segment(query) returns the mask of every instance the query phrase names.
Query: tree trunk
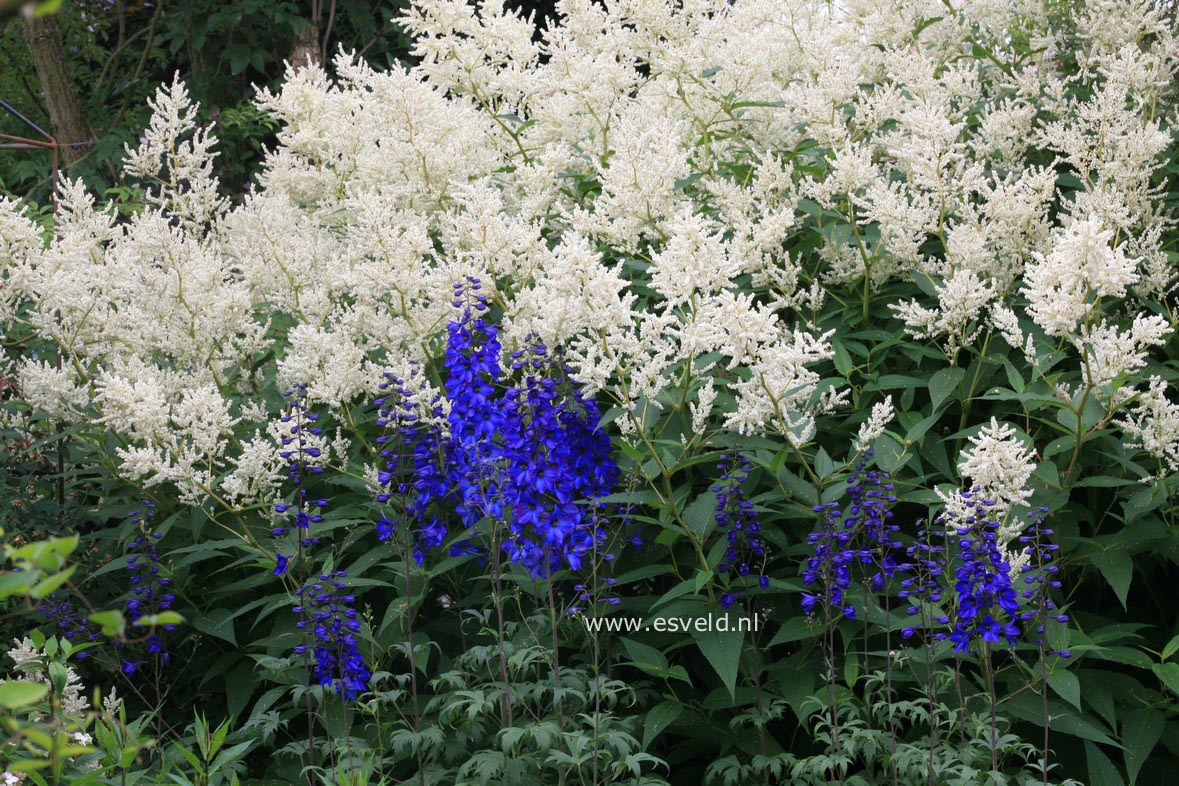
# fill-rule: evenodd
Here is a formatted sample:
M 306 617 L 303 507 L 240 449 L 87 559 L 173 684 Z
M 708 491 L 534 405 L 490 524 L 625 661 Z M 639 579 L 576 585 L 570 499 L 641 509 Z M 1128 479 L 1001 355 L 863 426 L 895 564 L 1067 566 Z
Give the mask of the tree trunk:
M 323 60 L 318 41 L 318 31 L 315 25 L 309 24 L 301 29 L 296 39 L 289 61 L 292 66 L 297 69 L 310 65 L 315 66 L 323 66 Z
M 94 140 L 93 132 L 87 120 L 75 85 L 71 77 L 56 18 L 52 13 L 40 16 L 23 18 L 23 28 L 49 113 L 52 132 L 61 146 L 61 161 L 68 169 Z

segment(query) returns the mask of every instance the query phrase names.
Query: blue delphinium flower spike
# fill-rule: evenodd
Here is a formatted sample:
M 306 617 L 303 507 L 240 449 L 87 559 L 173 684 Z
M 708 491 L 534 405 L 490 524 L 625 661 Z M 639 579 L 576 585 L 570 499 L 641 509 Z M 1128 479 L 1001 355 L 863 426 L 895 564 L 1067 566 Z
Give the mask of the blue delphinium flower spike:
M 719 481 L 711 487 L 716 496 L 715 519 L 719 533 L 723 533 L 726 543 L 724 555 L 716 570 L 727 577 L 731 584 L 741 579 L 755 577 L 760 588 L 769 588 L 769 578 L 765 573 L 767 551 L 758 514 L 753 504 L 746 498 L 743 486 L 752 468 L 751 463 L 737 451 L 723 455 L 718 465 Z M 721 598 L 721 608 L 730 608 L 740 593 L 731 587 Z

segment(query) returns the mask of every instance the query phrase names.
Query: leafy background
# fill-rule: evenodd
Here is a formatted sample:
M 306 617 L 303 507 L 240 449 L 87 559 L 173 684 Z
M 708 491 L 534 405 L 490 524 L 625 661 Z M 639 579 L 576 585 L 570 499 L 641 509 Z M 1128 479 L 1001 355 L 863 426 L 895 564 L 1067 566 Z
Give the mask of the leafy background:
M 1036 375 L 1003 342 L 986 340 L 964 348 L 948 365 L 940 350 L 905 338 L 887 304 L 915 294 L 936 297 L 932 281 L 891 282 L 869 301 L 853 290 L 827 303 L 815 322 L 835 332 L 835 360 L 823 369 L 825 384 L 852 390 L 850 412 L 863 412 L 887 393 L 897 402 L 898 420 L 873 444 L 876 462 L 896 483 L 895 520 L 913 523 L 937 512 L 936 487 L 956 478 L 956 456 L 991 417 L 1019 426 L 1028 443 L 1039 447 L 1032 503 L 1052 509 L 1071 623 L 1052 644 L 1074 654 L 1047 673 L 1055 778 L 1098 784 L 1165 784 L 1179 778 L 1179 614 L 1173 601 L 1179 562 L 1173 477 L 1145 482 L 1156 470 L 1128 452 L 1095 398 L 1061 402 L 1050 387 L 1077 374 L 1050 358 Z M 812 699 L 826 686 L 819 629 L 800 612 L 798 575 L 816 519 L 811 506 L 837 498 L 853 458 L 819 446 L 800 456 L 779 440 L 718 434 L 704 447 L 688 450 L 691 416 L 674 400 L 652 429 L 651 453 L 620 447 L 619 461 L 634 483 L 615 500 L 632 505 L 645 546 L 622 548 L 610 570 L 622 601 L 611 613 L 684 617 L 715 611 L 715 467 L 722 451 L 740 446 L 755 465 L 745 488 L 763 516 L 773 548 L 769 590 L 747 593 L 740 602 L 769 621 L 756 636 L 643 634 L 604 636 L 593 647 L 576 621 L 559 625 L 568 690 L 564 712 L 585 740 L 592 732 L 576 718 L 604 697 L 613 725 L 605 731 L 620 783 L 659 777 L 673 783 L 825 782 L 824 763 L 790 774 L 798 759 L 818 760 L 826 749 Z M 509 575 L 512 700 L 528 720 L 511 729 L 498 728 L 487 572 L 475 555 L 452 557 L 419 569 L 374 545 L 371 509 L 357 476 L 368 457 L 357 446 L 339 474 L 324 475 L 320 489 L 333 497 L 334 563 L 348 571 L 362 599 L 370 661 L 387 665 L 371 698 L 351 716 L 320 695 L 316 738 L 338 741 L 388 783 L 414 774 L 427 759 L 441 782 L 551 782 L 554 749 L 576 758 L 576 744 L 555 742 L 543 592 L 525 573 Z M 161 692 L 127 699 L 138 713 L 165 706 L 154 733 L 175 743 L 163 765 L 142 751 L 132 769 L 173 768 L 195 783 L 287 783 L 299 780 L 300 709 L 303 680 L 288 653 L 294 625 L 266 567 L 212 511 L 159 498 L 161 530 L 185 625 L 176 632 L 178 660 Z M 275 85 L 309 10 L 294 2 L 68 2 L 56 13 L 97 142 L 72 173 L 134 209 L 138 191 L 116 175 L 122 151 L 146 123 L 146 98 L 178 71 L 220 134 L 219 170 L 226 195 L 240 196 L 274 138 L 275 124 L 252 107 L 252 85 Z M 123 545 L 132 535 L 126 516 L 140 498 L 111 468 L 112 437 L 85 423 L 60 433 L 47 421 L 38 440 L 6 432 L 0 510 L 13 545 L 77 533 L 78 588 L 97 609 L 119 605 Z M 881 760 L 879 669 L 890 657 L 879 628 L 866 638 L 845 622 L 836 695 L 856 736 L 864 782 L 891 782 Z M 397 10 L 395 2 L 340 2 L 329 45 L 361 50 L 379 68 L 407 62 L 407 41 L 386 22 Z M 47 125 L 20 26 L 9 18 L 0 32 L 0 96 Z M 1000 673 L 1001 710 L 1015 737 L 1007 763 L 1017 772 L 1017 742 L 1041 736 L 1037 678 L 1011 661 Z M 49 166 L 42 153 L 0 155 L 0 184 L 8 194 L 46 205 Z M 841 214 L 814 206 L 786 252 L 805 257 L 850 227 Z M 421 674 L 424 726 L 413 732 L 401 717 L 408 674 Z M 983 731 L 949 720 L 945 735 L 959 740 L 945 758 L 969 763 Z M 0 638 L 17 639 L 37 620 L 24 601 L 9 598 Z M 821 419 L 822 446 L 848 445 L 862 417 Z M 88 685 L 118 682 L 118 666 L 91 659 L 80 667 Z M 374 408 L 357 402 L 349 424 L 370 443 L 376 435 Z M 1173 341 L 1143 371 L 1177 380 Z M 409 668 L 403 610 L 407 601 L 417 608 L 415 665 Z M 897 659 L 894 677 L 903 688 L 921 682 L 913 655 Z M 1173 203 L 1179 147 L 1172 145 L 1159 177 Z M 794 152 L 797 166 L 822 169 L 825 151 L 803 148 Z M 30 336 L 9 333 L 5 342 L 45 353 Z M 1062 170 L 1057 184 L 1064 200 L 1079 183 Z M 265 530 L 264 516 L 228 525 Z M 25 133 L 10 117 L 2 119 L 0 133 Z M 264 394 L 276 408 L 282 393 L 270 385 Z M 540 2 L 523 6 L 542 15 L 552 9 Z M 1149 307 L 1175 321 L 1167 303 Z M 945 782 L 979 782 L 947 772 Z M 1 390 L 7 408 L 22 404 Z

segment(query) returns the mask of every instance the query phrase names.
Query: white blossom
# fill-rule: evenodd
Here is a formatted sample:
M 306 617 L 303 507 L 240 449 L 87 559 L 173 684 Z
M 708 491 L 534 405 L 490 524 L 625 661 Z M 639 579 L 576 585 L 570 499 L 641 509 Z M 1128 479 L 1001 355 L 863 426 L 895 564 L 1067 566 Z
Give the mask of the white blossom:
M 1095 297 L 1124 297 L 1128 286 L 1137 281 L 1134 261 L 1127 258 L 1122 247 L 1111 247 L 1115 231 L 1104 227 L 1099 219 L 1091 217 L 1075 223 L 1058 234 L 1053 250 L 1045 255 L 1039 255 L 1027 273 L 1024 291 L 1030 301 L 1029 314 L 1048 335 L 1061 336 L 1074 332 L 1080 323 L 1089 317 Z
M 893 309 L 906 325 L 906 332 L 918 339 L 941 340 L 943 349 L 947 356 L 952 358 L 965 346 L 973 342 L 984 326 L 980 317 L 985 308 L 993 302 L 995 291 L 991 283 L 981 280 L 973 270 L 967 269 L 955 273 L 946 281 L 935 285 L 938 302 L 936 309 L 927 309 L 915 301 L 893 305 Z
M 1032 490 L 1026 487 L 1035 467 L 1032 450 L 1018 437 L 1015 428 L 994 418 L 975 435 L 968 438 L 971 446 L 961 453 L 958 470 L 967 487 L 994 503 L 995 516 L 1001 521 L 1015 507 L 1025 504 L 1031 498 Z M 1004 542 L 1013 538 L 1022 522 L 1014 521 L 1010 524 L 1017 529 L 1006 528 L 999 534 Z M 942 495 L 943 501 L 949 502 L 946 496 Z
M 925 277 L 936 282 L 931 300 L 906 296 L 894 308 L 910 335 L 935 342 L 952 357 L 993 328 L 1032 365 L 1066 351 L 1049 383 L 1058 396 L 1072 396 L 1079 374 L 1113 411 L 1134 397 L 1150 351 L 1166 334 L 1147 302 L 1169 296 L 1177 280 L 1163 241 L 1173 225 L 1160 196 L 1169 120 L 1157 111 L 1174 81 L 1179 45 L 1159 4 L 1087 2 L 1072 26 L 1037 0 L 981 0 L 944 7 L 921 0 L 683 2 L 561 0 L 542 29 L 501 1 L 417 0 L 401 13 L 418 65 L 378 71 L 351 55 L 338 55 L 331 68 L 292 67 L 280 87 L 260 90 L 256 104 L 280 125 L 256 182 L 234 205 L 218 195 L 213 127 L 201 127 L 182 80 L 161 88 L 142 138 L 128 150 L 126 173 L 145 193 L 145 209 L 125 216 L 72 180 L 62 182 L 52 233 L 15 201 L 0 198 L 0 331 L 23 330 L 60 349 L 63 361 L 0 359 L 38 413 L 115 432 L 121 473 L 144 486 L 170 485 L 188 503 L 217 498 L 239 508 L 269 499 L 281 478 L 273 422 L 257 392 L 269 385 L 306 385 L 311 405 L 338 415 L 376 394 L 383 369 L 433 361 L 453 310 L 451 285 L 477 276 L 500 314 L 505 351 L 536 338 L 558 347 L 584 389 L 623 409 L 616 426 L 631 437 L 665 407 L 688 405 L 694 428 L 778 433 L 801 443 L 815 437 L 816 418 L 845 404 L 851 391 L 821 380 L 834 351 L 817 312 L 852 288 L 865 302 Z M 972 55 L 975 41 L 1007 55 L 1011 27 L 1027 31 L 1031 51 L 1013 69 Z M 325 437 L 324 454 L 337 460 L 351 449 L 344 431 Z M 1066 47 L 1081 69 L 1066 75 L 1059 61 Z
M 1166 398 L 1169 387 L 1161 377 L 1152 376 L 1147 389 L 1141 393 L 1134 406 L 1118 423 L 1125 433 L 1127 446 L 1140 448 L 1159 462 L 1159 477 L 1179 471 L 1179 405 Z
M 113 685 L 110 690 L 102 699 L 102 706 L 107 715 L 111 717 L 115 717 L 122 706 L 122 698 L 117 696 L 117 688 Z
M 874 405 L 867 420 L 861 424 L 855 440 L 855 450 L 860 451 L 867 450 L 875 439 L 882 435 L 888 425 L 895 418 L 895 412 L 892 401 L 892 396 L 890 395 Z

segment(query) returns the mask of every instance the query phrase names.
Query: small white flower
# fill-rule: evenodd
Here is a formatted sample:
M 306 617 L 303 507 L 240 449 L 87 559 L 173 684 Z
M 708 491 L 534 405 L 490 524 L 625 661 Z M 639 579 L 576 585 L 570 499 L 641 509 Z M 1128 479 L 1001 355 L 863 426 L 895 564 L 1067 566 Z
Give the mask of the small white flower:
M 1142 391 L 1138 401 L 1132 410 L 1117 422 L 1126 435 L 1126 445 L 1143 449 L 1160 463 L 1159 478 L 1179 471 L 1179 404 L 1172 403 L 1167 397 L 1168 385 L 1161 377 L 1153 376 L 1150 380 L 1148 390 Z
M 874 405 L 868 420 L 861 425 L 855 441 L 855 450 L 860 451 L 866 450 L 875 439 L 883 434 L 887 426 L 895 416 L 891 394 L 885 400 Z
M 102 705 L 104 710 L 108 716 L 115 717 L 122 706 L 122 699 L 118 697 L 116 688 L 113 685 L 110 691 L 102 700 Z
M 1025 487 L 1035 468 L 1032 451 L 1016 436 L 1016 430 L 1008 424 L 1001 424 L 993 417 L 990 424 L 982 428 L 977 435 L 969 438 L 972 447 L 963 451 L 958 467 L 962 477 L 983 496 L 994 501 L 999 516 L 1029 499 L 1032 492 Z

